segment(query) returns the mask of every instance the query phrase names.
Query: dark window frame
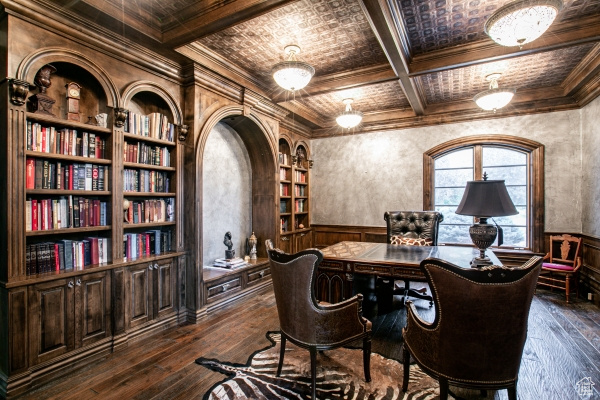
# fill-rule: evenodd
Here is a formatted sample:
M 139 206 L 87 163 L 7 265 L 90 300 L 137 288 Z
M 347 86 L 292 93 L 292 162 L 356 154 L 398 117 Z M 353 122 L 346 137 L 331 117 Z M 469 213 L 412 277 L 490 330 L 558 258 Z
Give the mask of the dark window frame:
M 445 142 L 430 149 L 423 154 L 423 210 L 434 210 L 434 178 L 435 168 L 434 163 L 435 159 L 448 153 L 467 147 L 474 147 L 476 176 L 481 176 L 481 147 L 476 146 L 495 146 L 509 148 L 528 153 L 528 178 L 530 182 L 530 191 L 529 218 L 528 222 L 531 248 L 527 249 L 536 253 L 543 252 L 544 244 L 544 145 L 538 142 L 524 138 L 506 135 L 478 135 L 459 138 Z

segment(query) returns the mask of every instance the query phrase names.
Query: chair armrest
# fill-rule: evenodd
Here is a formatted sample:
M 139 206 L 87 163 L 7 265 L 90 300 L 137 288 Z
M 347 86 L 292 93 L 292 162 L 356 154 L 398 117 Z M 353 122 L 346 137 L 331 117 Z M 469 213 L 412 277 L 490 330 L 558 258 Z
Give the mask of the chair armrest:
M 316 339 L 318 343 L 326 344 L 327 343 L 331 344 L 344 341 L 351 337 L 356 337 L 371 331 L 371 323 L 362 316 L 362 295 L 359 294 L 339 303 L 323 305 L 316 305 L 316 314 L 315 326 L 326 327 L 317 333 Z
M 574 265 L 574 269 L 573 272 L 575 272 L 581 267 L 582 263 L 582 259 L 581 257 L 577 257 L 576 261 Z
M 550 253 L 548 252 L 543 258 L 544 261 L 547 260 L 551 259 L 550 258 Z

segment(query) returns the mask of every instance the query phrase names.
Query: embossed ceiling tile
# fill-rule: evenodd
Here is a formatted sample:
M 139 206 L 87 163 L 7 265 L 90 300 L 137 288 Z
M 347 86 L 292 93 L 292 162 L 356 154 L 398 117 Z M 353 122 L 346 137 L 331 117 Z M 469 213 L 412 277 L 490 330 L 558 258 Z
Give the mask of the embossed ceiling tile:
M 169 1 L 149 0 L 129 0 L 125 1 L 119 0 L 105 0 L 118 9 L 122 9 L 129 15 L 137 19 L 156 25 L 160 25 L 165 21 L 171 18 L 182 21 L 193 16 L 185 13 L 187 8 L 197 3 L 197 0 L 173 0 Z
M 566 21 L 573 20 L 592 14 L 596 14 L 600 13 L 600 0 L 571 0 L 567 1 L 563 0 L 564 4 L 563 8 L 557 17 L 557 20 L 562 22 Z
M 502 61 L 445 71 L 420 77 L 419 80 L 425 94 L 427 104 L 435 104 L 450 101 L 456 101 L 471 98 L 476 94 L 489 88 L 489 83 L 485 80 L 485 76 L 498 71 L 503 74 L 498 82 L 500 87 L 515 87 L 517 91 L 531 89 L 560 86 L 572 70 L 592 48 L 595 44 L 586 44 L 579 46 L 515 58 L 507 61 Z
M 301 47 L 301 52 L 297 59 L 310 63 L 316 70 L 316 75 L 325 75 L 386 62 L 386 57 L 373 33 L 365 16 L 356 0 L 301 0 L 201 39 L 199 43 L 252 73 L 271 83 L 269 73 L 273 65 L 284 59 L 284 46 L 295 43 Z
M 410 106 L 402 91 L 398 82 L 385 82 L 376 84 L 329 93 L 296 99 L 319 114 L 327 118 L 332 118 L 343 111 L 346 108 L 342 101 L 346 98 L 353 98 L 352 108 L 364 112 L 370 112 L 406 108 Z
M 484 31 L 484 24 L 488 17 L 503 3 L 496 0 L 433 0 L 429 1 L 409 0 L 397 0 L 402 13 L 405 26 L 409 39 L 411 50 L 414 55 L 420 54 L 452 45 L 462 44 L 488 38 Z

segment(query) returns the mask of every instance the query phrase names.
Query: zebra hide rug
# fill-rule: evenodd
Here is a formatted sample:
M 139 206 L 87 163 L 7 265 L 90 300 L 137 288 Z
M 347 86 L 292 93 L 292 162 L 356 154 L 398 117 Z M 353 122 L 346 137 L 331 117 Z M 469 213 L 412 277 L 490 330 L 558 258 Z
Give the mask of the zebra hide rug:
M 401 389 L 403 370 L 401 362 L 372 353 L 371 358 L 371 373 L 372 381 L 368 383 L 364 380 L 362 357 L 362 349 L 340 348 L 317 354 L 317 399 L 380 400 L 411 399 L 428 399 L 439 398 L 439 388 L 437 382 L 421 371 L 417 365 L 411 365 L 409 391 L 404 394 Z M 263 399 L 271 400 L 290 399 L 307 400 L 311 398 L 310 357 L 308 350 L 297 347 L 288 341 L 281 376 L 275 377 L 279 358 L 280 336 L 279 332 L 269 332 L 266 337 L 272 342 L 271 346 L 252 355 L 246 365 L 236 365 L 213 359 L 197 358 L 196 363 L 229 376 L 230 378 L 218 384 L 204 396 L 204 400 Z

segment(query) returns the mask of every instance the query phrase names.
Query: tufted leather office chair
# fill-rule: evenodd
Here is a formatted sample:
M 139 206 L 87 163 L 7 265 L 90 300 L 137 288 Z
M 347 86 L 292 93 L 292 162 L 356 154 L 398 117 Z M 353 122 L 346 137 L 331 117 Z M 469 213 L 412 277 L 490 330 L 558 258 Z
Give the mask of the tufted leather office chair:
M 508 399 L 516 400 L 516 386 L 523 350 L 527 335 L 528 316 L 542 262 L 542 257 L 535 256 L 521 266 L 514 268 L 498 266 L 464 269 L 442 260 L 433 258 L 423 260 L 420 266 L 431 288 L 436 305 L 434 321 L 430 323 L 420 318 L 412 302 L 407 302 L 407 323 L 403 331 L 404 346 L 403 353 L 404 374 L 402 389 L 407 392 L 411 356 L 423 371 L 440 382 L 440 400 L 447 400 L 449 383 L 461 387 L 484 390 L 508 388 Z
M 365 381 L 370 382 L 371 322 L 362 317 L 362 294 L 335 304 L 317 304 L 314 292 L 314 282 L 317 268 L 324 256 L 319 249 L 309 249 L 291 255 L 273 248 L 271 240 L 266 240 L 266 247 L 270 263 L 270 267 L 281 331 L 281 345 L 277 376 L 281 373 L 285 353 L 286 341 L 289 340 L 296 345 L 309 350 L 311 359 L 312 399 L 316 399 L 316 352 L 346 345 L 361 338 L 363 342 L 363 358 Z
M 438 241 L 438 236 L 439 226 L 443 219 L 443 215 L 436 211 L 388 211 L 383 214 L 387 227 L 387 243 L 391 244 L 406 245 L 421 245 L 436 246 Z M 410 281 L 404 280 L 404 287 L 396 286 L 392 288 L 393 295 L 404 295 L 404 303 L 409 296 L 421 299 L 429 300 L 432 306 L 433 300 L 431 296 L 426 294 L 426 289 L 416 290 L 410 288 Z M 378 283 L 380 287 L 393 284 L 394 283 L 379 279 Z M 385 301 L 391 301 L 391 299 L 385 299 Z

